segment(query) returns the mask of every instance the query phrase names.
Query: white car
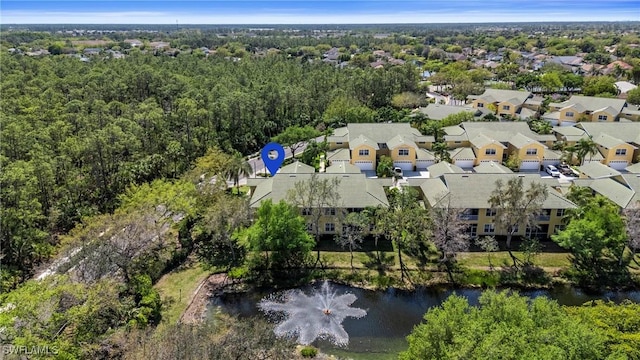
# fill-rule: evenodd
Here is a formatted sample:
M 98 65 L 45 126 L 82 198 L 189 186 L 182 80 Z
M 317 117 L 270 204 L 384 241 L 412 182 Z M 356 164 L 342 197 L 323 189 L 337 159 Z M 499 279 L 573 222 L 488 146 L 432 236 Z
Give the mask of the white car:
M 550 175 L 553 177 L 560 177 L 560 171 L 553 165 L 548 165 L 545 167 L 545 171 Z

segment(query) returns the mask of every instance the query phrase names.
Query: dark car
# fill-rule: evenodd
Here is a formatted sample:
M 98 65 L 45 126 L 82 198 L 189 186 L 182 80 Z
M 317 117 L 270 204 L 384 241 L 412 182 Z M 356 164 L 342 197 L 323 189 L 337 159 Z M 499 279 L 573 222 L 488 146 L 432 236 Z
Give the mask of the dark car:
M 557 166 L 557 168 L 560 172 L 562 174 L 568 176 L 574 176 L 574 173 L 570 166 L 566 164 L 561 164 Z

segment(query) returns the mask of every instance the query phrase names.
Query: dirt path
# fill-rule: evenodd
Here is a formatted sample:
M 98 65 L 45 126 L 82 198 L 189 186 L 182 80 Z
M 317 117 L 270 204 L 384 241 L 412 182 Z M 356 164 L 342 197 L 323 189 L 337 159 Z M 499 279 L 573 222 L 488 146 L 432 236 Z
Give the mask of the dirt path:
M 206 307 L 211 297 L 233 281 L 230 281 L 225 273 L 215 274 L 210 276 L 201 282 L 192 295 L 188 305 L 178 321 L 179 323 L 192 324 L 200 322 L 203 320 L 206 313 Z

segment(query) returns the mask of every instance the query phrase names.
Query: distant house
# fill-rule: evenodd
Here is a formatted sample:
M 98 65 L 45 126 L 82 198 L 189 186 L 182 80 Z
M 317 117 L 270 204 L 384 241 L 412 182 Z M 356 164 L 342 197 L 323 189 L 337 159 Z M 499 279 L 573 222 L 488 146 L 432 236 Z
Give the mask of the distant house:
M 626 99 L 627 95 L 628 92 L 636 88 L 637 88 L 637 86 L 627 81 L 619 81 L 615 83 L 615 85 L 618 90 L 618 97 L 624 99 Z
M 102 51 L 102 49 L 100 48 L 86 48 L 83 50 L 83 54 L 88 56 L 99 55 Z
M 404 170 L 413 170 L 418 166 L 429 162 L 417 160 L 428 160 L 429 155 L 417 150 L 421 149 L 426 150 L 430 149 L 434 141 L 434 136 L 425 136 L 407 123 L 358 123 L 350 124 L 346 127 L 335 129 L 333 134 L 327 138 L 331 152 L 327 158 L 332 162 L 349 160 L 351 164 L 356 166 L 363 170 L 375 170 L 380 156 L 384 155 L 392 157 L 394 166 L 400 167 Z M 348 154 L 344 151 L 336 151 L 340 149 L 348 149 Z
M 473 108 L 486 108 L 490 105 L 495 106 L 497 114 L 503 116 L 508 115 L 514 117 L 519 117 L 523 118 L 528 116 L 532 113 L 527 111 L 523 114 L 523 109 L 537 110 L 536 106 L 532 104 L 525 104 L 527 100 L 533 98 L 533 94 L 529 92 L 509 90 L 487 89 L 482 95 L 471 95 L 466 98 L 470 101 Z
M 543 118 L 549 121 L 554 125 L 558 125 L 563 126 L 572 125 L 579 121 L 604 122 L 612 122 L 618 120 L 622 110 L 626 105 L 626 101 L 622 99 L 616 99 L 573 95 L 570 99 L 560 103 L 549 103 L 550 112 L 543 115 Z

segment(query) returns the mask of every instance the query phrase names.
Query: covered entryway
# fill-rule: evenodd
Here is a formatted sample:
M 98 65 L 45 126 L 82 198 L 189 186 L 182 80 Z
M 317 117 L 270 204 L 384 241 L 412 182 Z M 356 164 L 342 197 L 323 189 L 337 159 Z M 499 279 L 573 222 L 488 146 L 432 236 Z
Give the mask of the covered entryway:
M 368 170 L 372 171 L 375 170 L 374 165 L 375 164 L 371 161 L 356 161 L 355 160 L 354 165 L 360 168 L 360 170 L 366 171 Z

